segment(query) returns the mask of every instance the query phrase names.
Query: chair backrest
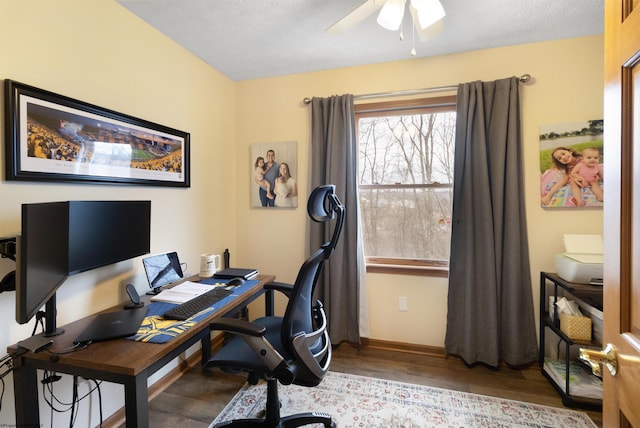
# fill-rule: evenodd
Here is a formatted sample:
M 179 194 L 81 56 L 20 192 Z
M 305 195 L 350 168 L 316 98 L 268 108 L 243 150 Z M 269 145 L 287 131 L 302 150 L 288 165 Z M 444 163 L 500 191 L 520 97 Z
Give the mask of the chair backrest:
M 296 383 L 312 385 L 319 383 L 328 368 L 331 347 L 326 326 L 326 318 L 320 302 L 313 302 L 313 294 L 317 280 L 323 265 L 333 252 L 341 232 L 345 214 L 345 209 L 335 193 L 335 185 L 322 185 L 313 190 L 308 200 L 307 211 L 313 221 L 327 223 L 335 218 L 335 223 L 331 239 L 326 242 L 305 261 L 299 270 L 283 319 L 281 335 L 282 342 L 289 354 L 297 357 L 293 363 L 296 373 Z

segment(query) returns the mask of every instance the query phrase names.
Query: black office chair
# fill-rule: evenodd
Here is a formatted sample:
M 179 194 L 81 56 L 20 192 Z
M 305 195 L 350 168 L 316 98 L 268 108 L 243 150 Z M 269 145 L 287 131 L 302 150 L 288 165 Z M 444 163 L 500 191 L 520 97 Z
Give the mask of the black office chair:
M 278 381 L 284 385 L 294 384 L 313 387 L 320 383 L 328 369 L 331 358 L 331 345 L 327 329 L 326 318 L 321 301 L 313 302 L 313 293 L 322 265 L 331 255 L 339 238 L 344 220 L 345 210 L 335 193 L 335 185 L 322 185 L 313 190 L 308 200 L 307 209 L 309 216 L 316 222 L 328 222 L 337 217 L 331 240 L 325 243 L 304 262 L 293 285 L 276 282 L 266 284 L 265 288 L 282 292 L 289 298 L 284 317 L 267 316 L 251 322 L 237 319 L 221 319 L 210 324 L 211 330 L 220 330 L 234 334 L 228 343 L 205 364 L 206 368 L 218 367 L 224 371 L 234 373 L 248 372 L 248 382 L 255 385 L 262 379 L 267 381 L 267 397 L 265 419 L 245 419 L 221 423 L 215 426 L 245 427 L 295 427 L 313 423 L 320 423 L 327 427 L 336 427 L 329 414 L 313 412 L 281 417 L 277 386 Z

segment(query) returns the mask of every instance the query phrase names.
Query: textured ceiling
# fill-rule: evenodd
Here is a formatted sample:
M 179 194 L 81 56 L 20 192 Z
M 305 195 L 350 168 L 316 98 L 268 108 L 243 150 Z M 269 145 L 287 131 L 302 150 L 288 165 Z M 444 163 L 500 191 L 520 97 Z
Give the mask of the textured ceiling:
M 440 0 L 447 14 L 441 22 L 440 29 L 429 39 L 423 42 L 412 35 L 412 24 L 408 13 L 403 23 L 404 41 L 399 41 L 399 34 L 380 28 L 376 22 L 376 12 L 343 34 L 328 34 L 325 30 L 365 0 L 116 0 L 123 6 L 231 79 L 236 81 L 382 62 L 411 59 L 410 51 L 414 42 L 418 58 L 422 57 L 504 46 L 599 34 L 603 33 L 604 0 Z

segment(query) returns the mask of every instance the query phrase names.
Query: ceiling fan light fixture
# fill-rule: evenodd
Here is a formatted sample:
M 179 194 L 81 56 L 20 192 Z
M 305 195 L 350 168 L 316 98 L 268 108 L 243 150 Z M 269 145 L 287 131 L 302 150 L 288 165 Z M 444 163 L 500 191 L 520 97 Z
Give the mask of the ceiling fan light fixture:
M 417 10 L 419 10 L 422 8 L 428 7 L 429 0 L 410 0 L 410 3 L 413 8 Z
M 404 14 L 406 0 L 386 0 L 377 18 L 378 24 L 387 30 L 396 31 L 400 28 Z
M 416 10 L 418 18 L 418 22 L 421 28 L 424 29 L 428 27 L 444 17 L 446 14 L 439 0 L 411 0 L 411 6 Z

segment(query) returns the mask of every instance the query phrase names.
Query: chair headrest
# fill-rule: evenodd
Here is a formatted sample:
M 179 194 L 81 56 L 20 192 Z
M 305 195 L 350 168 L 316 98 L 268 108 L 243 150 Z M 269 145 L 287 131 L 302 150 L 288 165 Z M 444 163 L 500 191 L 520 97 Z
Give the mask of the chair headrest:
M 329 184 L 319 186 L 314 189 L 313 190 L 308 200 L 307 207 L 308 214 L 311 218 L 313 220 L 317 222 L 326 222 L 331 220 L 334 215 L 334 208 L 335 200 L 331 200 L 335 198 L 335 185 Z
M 329 184 L 316 187 L 311 193 L 307 205 L 307 210 L 310 218 L 316 222 L 327 222 L 333 219 L 335 214 L 337 217 L 335 227 L 330 241 L 322 245 L 324 252 L 324 258 L 328 259 L 330 255 L 333 251 L 337 243 L 343 225 L 345 213 L 345 208 L 335 193 L 335 185 Z

